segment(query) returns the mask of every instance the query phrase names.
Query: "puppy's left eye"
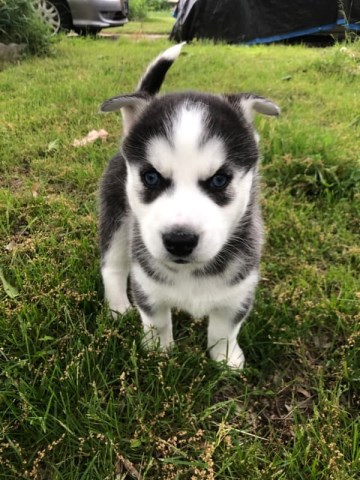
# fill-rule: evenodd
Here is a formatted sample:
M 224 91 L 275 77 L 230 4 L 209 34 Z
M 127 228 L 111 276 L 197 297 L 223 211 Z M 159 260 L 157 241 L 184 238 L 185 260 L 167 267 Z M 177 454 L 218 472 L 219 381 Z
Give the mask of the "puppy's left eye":
M 223 189 L 228 185 L 231 180 L 231 176 L 221 173 L 217 173 L 219 174 L 216 174 L 208 180 L 208 184 L 211 188 L 218 189 Z

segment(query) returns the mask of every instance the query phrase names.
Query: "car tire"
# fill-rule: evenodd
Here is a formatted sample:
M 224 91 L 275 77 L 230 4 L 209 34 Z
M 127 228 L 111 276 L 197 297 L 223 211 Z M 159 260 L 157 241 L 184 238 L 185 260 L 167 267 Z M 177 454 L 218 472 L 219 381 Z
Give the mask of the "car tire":
M 95 36 L 100 32 L 101 28 L 97 27 L 74 27 L 73 29 L 78 35 L 83 36 Z
M 69 6 L 65 0 L 35 0 L 34 6 L 37 11 L 42 19 L 49 25 L 54 35 L 62 31 L 69 31 L 72 27 L 72 18 Z

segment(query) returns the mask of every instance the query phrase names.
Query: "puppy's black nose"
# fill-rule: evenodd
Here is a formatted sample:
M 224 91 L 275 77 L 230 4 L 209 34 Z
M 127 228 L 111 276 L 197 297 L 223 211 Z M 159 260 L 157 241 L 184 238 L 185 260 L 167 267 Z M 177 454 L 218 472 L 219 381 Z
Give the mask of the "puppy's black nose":
M 162 235 L 163 242 L 165 247 L 168 252 L 175 256 L 181 257 L 189 255 L 194 249 L 198 245 L 199 236 L 191 232 L 184 231 L 180 231 L 176 230 Z

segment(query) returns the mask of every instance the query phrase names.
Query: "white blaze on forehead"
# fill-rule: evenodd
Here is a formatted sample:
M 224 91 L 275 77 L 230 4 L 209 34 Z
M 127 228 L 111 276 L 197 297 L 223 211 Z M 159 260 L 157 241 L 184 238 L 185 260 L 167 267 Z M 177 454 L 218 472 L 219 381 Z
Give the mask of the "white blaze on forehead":
M 206 117 L 205 119 L 206 113 L 205 109 L 198 106 L 185 104 L 182 107 L 177 116 L 173 126 L 173 141 L 175 148 L 180 150 L 185 153 L 191 153 L 199 148 L 204 132 Z
M 204 139 L 206 131 L 206 106 L 201 107 L 193 105 L 186 104 L 182 105 L 174 120 L 172 130 L 168 134 L 171 138 L 158 137 L 154 138 L 150 141 L 147 153 L 148 159 L 155 169 L 165 177 L 170 178 L 177 178 L 194 177 L 205 180 L 211 176 L 221 167 L 225 160 L 225 152 L 223 144 L 220 139 L 215 137 L 211 138 L 204 143 Z

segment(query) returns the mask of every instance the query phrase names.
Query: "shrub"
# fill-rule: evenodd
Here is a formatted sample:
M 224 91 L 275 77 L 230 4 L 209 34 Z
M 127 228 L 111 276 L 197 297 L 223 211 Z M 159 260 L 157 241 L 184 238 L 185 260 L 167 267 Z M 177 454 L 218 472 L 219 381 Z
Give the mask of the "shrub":
M 131 0 L 129 3 L 129 20 L 144 21 L 148 16 L 149 10 L 154 11 L 165 10 L 169 10 L 169 4 L 167 0 Z
M 132 0 L 129 4 L 129 20 L 142 21 L 146 19 L 148 15 L 149 6 L 149 2 L 146 0 Z
M 27 51 L 32 54 L 42 55 L 48 53 L 51 41 L 51 34 L 49 29 L 45 23 L 38 17 L 32 5 L 31 0 L 0 0 L 0 42 L 5 44 L 14 43 L 25 43 L 27 46 Z
M 148 3 L 147 1 L 150 10 L 157 11 L 164 10 L 168 10 L 170 9 L 169 2 L 166 0 L 148 0 Z

